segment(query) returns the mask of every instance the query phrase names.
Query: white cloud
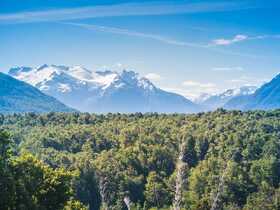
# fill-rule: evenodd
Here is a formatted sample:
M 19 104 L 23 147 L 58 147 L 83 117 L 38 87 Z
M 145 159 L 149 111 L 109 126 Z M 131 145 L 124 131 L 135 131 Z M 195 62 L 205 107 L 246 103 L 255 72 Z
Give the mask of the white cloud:
M 203 83 L 195 81 L 189 80 L 188 81 L 184 81 L 181 85 L 181 87 L 174 87 L 176 88 L 171 87 L 167 88 L 162 88 L 165 90 L 177 93 L 182 95 L 191 100 L 195 100 L 198 97 L 203 93 L 213 94 L 219 92 L 219 90 L 216 84 L 210 83 Z
M 241 77 L 229 80 L 228 81 L 228 82 L 233 83 L 238 86 L 252 85 L 256 85 L 257 86 L 261 85 L 266 82 L 270 80 L 267 78 L 259 78 L 247 76 L 241 76 Z
M 145 79 L 146 78 L 152 81 L 159 81 L 163 79 L 161 75 L 154 73 L 147 73 L 149 74 L 145 75 Z
M 205 88 L 216 88 L 216 85 L 212 83 L 202 83 L 194 81 L 190 81 L 192 80 L 188 81 L 185 81 L 181 84 L 186 87 L 190 87 Z
M 240 35 L 237 35 L 231 39 L 223 39 L 225 38 L 217 39 L 212 41 L 212 44 L 217 46 L 224 45 L 230 45 L 235 43 L 244 41 L 250 38 L 246 35 L 238 34 Z
M 212 71 L 222 72 L 237 71 L 244 71 L 244 68 L 239 66 L 235 67 L 216 67 L 212 68 Z
M 280 39 L 280 35 L 278 34 L 267 35 L 249 36 L 241 34 L 238 34 L 231 39 L 227 39 L 223 38 L 212 40 L 212 42 L 207 46 L 226 46 L 241 42 L 252 40 L 256 40 L 271 39 Z
M 182 88 L 166 87 L 162 87 L 163 90 L 170 92 L 176 93 L 181 95 L 187 98 L 188 99 L 193 100 L 198 97 L 196 93 L 192 93 L 192 92 Z
M 212 90 L 210 91 L 204 88 L 205 89 L 197 88 L 181 88 L 167 87 L 163 87 L 162 89 L 167 91 L 176 93 L 182 95 L 188 99 L 194 101 L 202 94 L 207 94 L 207 93 L 211 95 L 219 92 L 219 90 L 215 90 L 215 91 Z

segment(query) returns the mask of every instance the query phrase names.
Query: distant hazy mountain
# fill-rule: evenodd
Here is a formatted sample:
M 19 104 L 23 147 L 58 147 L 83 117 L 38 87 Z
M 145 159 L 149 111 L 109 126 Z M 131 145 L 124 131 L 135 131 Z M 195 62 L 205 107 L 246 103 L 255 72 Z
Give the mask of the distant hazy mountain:
M 0 113 L 8 113 L 31 112 L 52 112 L 50 111 L 59 112 L 69 112 L 74 110 L 69 108 L 54 98 L 46 95 L 37 89 L 30 85 L 21 81 L 15 79 L 10 76 L 6 75 L 7 74 L 0 73 Z
M 170 113 L 174 112 L 181 113 L 199 112 L 199 106 L 194 104 L 189 100 L 177 94 L 168 92 L 154 86 L 148 79 L 141 77 L 136 73 L 132 71 L 124 71 L 120 73 L 112 71 L 100 71 L 94 72 L 79 66 L 72 67 L 51 65 L 44 65 L 38 68 L 32 68 L 26 67 L 14 68 L 9 71 L 9 75 L 33 85 L 45 93 L 54 97 L 66 104 L 79 110 L 83 111 L 100 113 L 113 112 L 122 112 L 126 113 L 133 112 L 161 112 Z
M 236 97 L 240 97 L 247 96 L 252 94 L 256 91 L 257 87 L 255 86 L 245 86 L 235 89 L 229 89 L 224 92 L 220 94 L 212 95 L 206 95 L 204 94 L 196 100 L 197 103 L 203 106 L 205 110 L 215 110 L 215 109 L 223 107 L 227 102 Z
M 255 91 L 255 93 L 247 96 L 237 97 L 232 98 L 231 100 L 226 103 L 224 107 L 227 109 L 251 110 L 261 109 L 264 110 L 280 108 L 280 74 L 273 79 L 269 82 L 265 84 Z

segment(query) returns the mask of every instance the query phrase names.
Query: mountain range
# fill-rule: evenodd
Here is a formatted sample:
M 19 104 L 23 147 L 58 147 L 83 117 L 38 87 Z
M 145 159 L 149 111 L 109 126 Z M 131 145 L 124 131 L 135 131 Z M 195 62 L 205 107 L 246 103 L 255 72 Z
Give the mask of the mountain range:
M 204 94 L 203 94 L 198 98 L 195 101 L 196 103 L 201 105 L 202 106 L 204 110 L 209 111 L 216 110 L 217 108 L 221 108 L 225 106 L 228 102 L 234 98 L 238 97 L 242 97 L 247 96 L 252 94 L 257 90 L 257 86 L 244 86 L 239 88 L 233 89 L 229 89 L 221 93 L 212 95 Z
M 68 107 L 60 102 L 56 99 L 43 93 L 37 89 L 30 85 L 24 82 L 15 79 L 10 76 L 6 75 L 7 74 L 0 73 L 0 113 L 11 113 L 34 112 L 71 112 L 76 111 Z
M 224 107 L 224 108 L 228 109 L 232 109 L 249 110 L 268 110 L 280 108 L 280 74 L 279 74 L 275 77 L 269 82 L 265 84 L 255 91 L 253 94 L 240 96 L 233 98 L 226 103 Z
M 181 113 L 190 113 L 197 112 L 201 110 L 200 106 L 194 103 L 182 96 L 177 94 L 165 91 L 157 87 L 147 79 L 132 71 L 125 70 L 121 72 L 109 71 L 97 71 L 95 72 L 79 66 L 70 67 L 53 65 L 43 65 L 37 68 L 23 67 L 14 68 L 10 69 L 9 74 L 15 78 L 21 80 L 30 84 L 37 88 L 45 94 L 52 96 L 64 103 L 81 111 L 86 112 L 104 113 L 113 112 L 129 113 L 138 112 Z
M 113 112 L 127 113 L 142 112 L 177 113 L 193 113 L 203 111 L 210 111 L 220 108 L 240 110 L 269 109 L 280 108 L 280 75 L 278 75 L 271 81 L 258 88 L 255 86 L 246 86 L 235 89 L 230 89 L 215 95 L 202 94 L 197 100 L 192 101 L 178 94 L 165 91 L 157 87 L 150 81 L 146 78 L 133 71 L 124 70 L 121 72 L 112 71 L 108 70 L 95 72 L 79 66 L 67 67 L 69 66 L 47 65 L 43 65 L 37 68 L 25 67 L 18 67 L 10 69 L 8 73 L 10 76 L 1 73 L 0 96 L 0 106 L 3 112 L 23 112 L 74 111 L 71 107 L 77 110 L 84 112 L 104 113 Z

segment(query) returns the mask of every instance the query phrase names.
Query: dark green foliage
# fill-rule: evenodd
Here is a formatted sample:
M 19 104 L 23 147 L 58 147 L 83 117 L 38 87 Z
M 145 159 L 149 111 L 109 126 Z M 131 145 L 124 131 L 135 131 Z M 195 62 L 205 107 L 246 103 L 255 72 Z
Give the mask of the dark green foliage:
M 214 199 L 218 197 L 217 207 L 224 210 L 233 209 L 239 210 L 260 209 L 279 209 L 280 153 L 280 111 L 256 111 L 252 112 L 226 111 L 221 109 L 214 112 L 189 115 L 174 114 L 170 115 L 152 113 L 147 115 L 138 113 L 125 115 L 119 114 L 95 115 L 75 113 L 51 113 L 43 115 L 30 114 L 5 116 L 0 117 L 2 128 L 8 129 L 11 133 L 19 154 L 30 152 L 45 163 L 54 169 L 62 167 L 69 171 L 79 171 L 78 175 L 72 178 L 71 184 L 74 186 L 73 197 L 93 209 L 105 208 L 118 210 L 126 209 L 125 198 L 129 198 L 131 209 L 169 209 L 174 198 L 176 165 L 178 158 L 179 143 L 184 142 L 184 155 L 183 160 L 188 164 L 182 202 L 182 209 L 195 210 L 211 209 Z M 73 202 L 67 202 L 71 205 L 80 205 Z
M 10 206 L 14 203 L 13 194 L 15 186 L 14 186 L 12 173 L 11 164 L 11 147 L 8 133 L 4 132 L 0 132 L 0 205 L 1 209 L 9 209 Z

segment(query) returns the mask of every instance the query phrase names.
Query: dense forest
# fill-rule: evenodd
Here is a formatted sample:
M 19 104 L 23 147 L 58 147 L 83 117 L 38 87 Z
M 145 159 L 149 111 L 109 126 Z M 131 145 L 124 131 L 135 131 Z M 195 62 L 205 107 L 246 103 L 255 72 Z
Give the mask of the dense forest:
M 116 114 L 98 115 L 83 113 L 51 113 L 40 115 L 31 113 L 22 115 L 0 115 L 1 134 L 0 139 L 0 209 L 35 209 L 48 210 L 61 209 L 120 210 L 124 209 L 137 210 L 167 209 L 186 210 L 280 210 L 280 110 L 243 112 L 219 110 L 213 112 L 188 115 L 178 114 L 169 115 L 152 113 L 148 114 Z

